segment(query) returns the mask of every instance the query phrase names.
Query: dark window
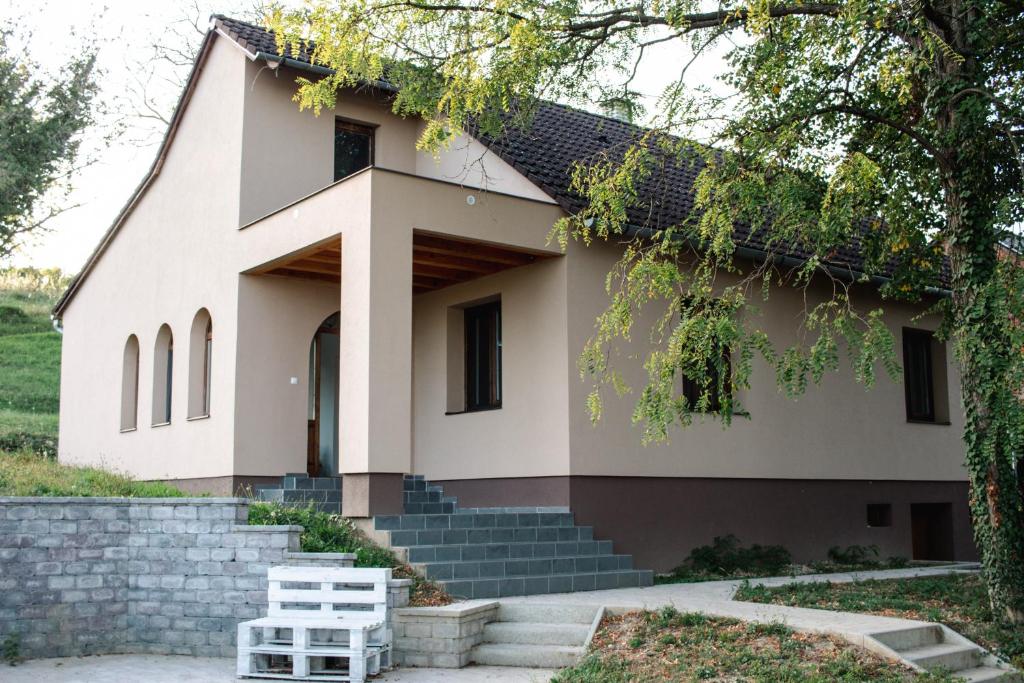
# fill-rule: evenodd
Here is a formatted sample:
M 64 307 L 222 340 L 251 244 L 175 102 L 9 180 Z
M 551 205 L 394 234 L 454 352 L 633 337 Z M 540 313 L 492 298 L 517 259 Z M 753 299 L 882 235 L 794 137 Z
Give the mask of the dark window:
M 334 180 L 337 181 L 369 166 L 373 163 L 373 150 L 374 132 L 372 128 L 338 120 L 336 124 L 334 146 Z
M 934 386 L 932 355 L 933 334 L 925 330 L 903 328 L 903 357 L 907 420 L 935 422 Z
M 172 389 L 173 367 L 173 340 L 168 345 L 166 359 L 165 409 L 164 422 L 171 423 Z
M 724 390 L 725 395 L 731 394 L 730 367 L 730 360 L 728 351 L 724 351 L 722 361 L 722 369 L 725 373 L 724 384 L 720 384 L 719 368 L 713 361 L 709 360 L 705 371 L 708 383 L 706 385 L 701 381 L 683 376 L 682 392 L 686 399 L 691 410 L 703 409 L 698 405 L 706 387 L 708 395 L 708 405 L 705 412 L 719 412 L 722 407 L 722 401 L 723 395 L 720 389 Z
M 892 505 L 887 503 L 885 504 L 867 504 L 867 525 L 870 527 L 888 527 L 892 526 Z
M 465 309 L 464 319 L 466 346 L 466 410 L 471 411 L 501 407 L 501 314 L 500 301 Z

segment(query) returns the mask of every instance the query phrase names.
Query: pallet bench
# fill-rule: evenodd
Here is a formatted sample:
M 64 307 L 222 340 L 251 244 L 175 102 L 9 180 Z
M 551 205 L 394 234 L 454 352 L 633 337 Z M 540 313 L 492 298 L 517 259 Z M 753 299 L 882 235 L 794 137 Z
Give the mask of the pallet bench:
M 392 634 L 387 625 L 387 595 L 391 569 L 360 568 L 282 567 L 268 569 L 268 613 L 266 617 L 238 624 L 237 673 L 239 677 L 318 681 L 347 681 L 358 683 L 390 666 Z

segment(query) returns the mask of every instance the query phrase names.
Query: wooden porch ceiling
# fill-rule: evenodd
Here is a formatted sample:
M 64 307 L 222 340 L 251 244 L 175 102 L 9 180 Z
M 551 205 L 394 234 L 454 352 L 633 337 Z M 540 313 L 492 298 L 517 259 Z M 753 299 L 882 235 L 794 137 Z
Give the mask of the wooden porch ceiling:
M 553 254 L 433 234 L 414 231 L 412 263 L 414 294 L 424 293 L 552 257 Z M 259 273 L 340 283 L 341 263 L 341 244 L 336 242 L 314 246 L 270 264 L 254 272 Z
M 502 271 L 536 262 L 554 256 L 546 253 L 414 231 L 413 238 L 413 293 L 418 294 L 428 292 Z

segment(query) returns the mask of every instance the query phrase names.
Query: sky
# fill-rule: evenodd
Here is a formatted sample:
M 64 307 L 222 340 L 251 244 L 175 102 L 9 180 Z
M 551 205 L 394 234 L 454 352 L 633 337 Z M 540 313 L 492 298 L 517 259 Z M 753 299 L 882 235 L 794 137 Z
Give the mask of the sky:
M 59 267 L 70 273 L 77 273 L 145 174 L 156 155 L 165 124 L 152 119 L 143 119 L 125 114 L 137 110 L 138 97 L 132 94 L 140 80 L 146 82 L 147 94 L 169 108 L 177 99 L 179 88 L 168 68 L 159 67 L 151 74 L 153 44 L 162 41 L 179 45 L 185 37 L 198 38 L 186 21 L 197 18 L 205 28 L 210 14 L 219 13 L 240 17 L 255 5 L 249 0 L 0 0 L 0 26 L 13 22 L 30 36 L 25 48 L 44 73 L 57 73 L 81 45 L 95 45 L 98 49 L 98 65 L 102 72 L 100 97 L 110 113 L 83 139 L 83 150 L 96 161 L 73 175 L 67 204 L 75 206 L 48 222 L 48 231 L 33 238 L 13 255 L 11 266 Z M 688 56 L 679 44 L 665 42 L 650 49 L 632 87 L 644 95 L 648 109 L 655 109 L 656 98 Z M 709 84 L 722 67 L 720 50 L 691 67 L 688 79 L 692 85 Z M 128 127 L 108 143 L 103 140 L 118 122 Z

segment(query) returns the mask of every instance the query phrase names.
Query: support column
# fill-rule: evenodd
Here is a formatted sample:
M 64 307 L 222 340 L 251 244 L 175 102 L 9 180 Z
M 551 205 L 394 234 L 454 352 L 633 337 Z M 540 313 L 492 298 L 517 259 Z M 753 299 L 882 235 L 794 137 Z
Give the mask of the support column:
M 343 477 L 342 513 L 351 517 L 367 517 L 378 514 L 399 514 L 402 507 L 402 476 L 411 471 L 412 296 L 412 228 L 380 220 L 375 214 L 371 229 L 356 229 L 342 234 L 340 329 L 339 470 Z

